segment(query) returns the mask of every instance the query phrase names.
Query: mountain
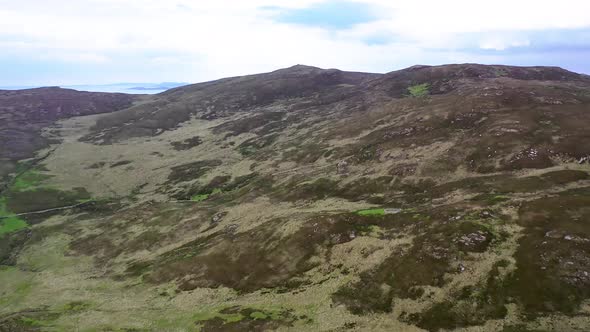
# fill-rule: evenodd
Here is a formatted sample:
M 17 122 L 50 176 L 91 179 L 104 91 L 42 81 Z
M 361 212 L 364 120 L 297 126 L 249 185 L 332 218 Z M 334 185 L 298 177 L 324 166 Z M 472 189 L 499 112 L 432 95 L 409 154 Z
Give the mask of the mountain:
M 569 331 L 590 329 L 586 305 L 590 296 L 590 131 L 590 77 L 555 67 L 524 67 L 459 64 L 439 66 L 416 66 L 385 74 L 359 73 L 299 65 L 271 72 L 183 86 L 150 96 L 82 92 L 53 88 L 0 93 L 0 121 L 2 167 L 5 185 L 0 200 L 0 330 L 263 331 L 267 330 L 322 331 Z

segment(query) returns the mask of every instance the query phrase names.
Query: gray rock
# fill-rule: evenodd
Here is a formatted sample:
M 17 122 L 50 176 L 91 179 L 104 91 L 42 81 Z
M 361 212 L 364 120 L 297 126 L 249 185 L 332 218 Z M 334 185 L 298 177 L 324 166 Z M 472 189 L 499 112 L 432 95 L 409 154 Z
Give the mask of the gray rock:
M 211 223 L 216 224 L 220 222 L 227 213 L 228 212 L 218 212 L 212 217 L 211 222 Z
M 493 214 L 489 211 L 485 210 L 481 212 L 480 215 L 483 218 L 489 218 L 493 217 Z
M 239 225 L 235 224 L 230 224 L 225 227 L 225 232 L 229 234 L 234 234 L 239 227 Z
M 395 208 L 388 208 L 384 209 L 384 214 L 388 215 L 389 214 L 397 214 L 401 212 L 402 210 L 403 209 Z
M 341 160 L 343 161 L 338 162 L 337 167 L 337 173 L 340 174 L 344 174 L 348 173 L 348 162 L 345 161 L 345 160 Z
M 458 242 L 466 246 L 474 246 L 484 242 L 487 240 L 486 234 L 485 233 L 481 231 L 476 231 L 478 232 L 471 233 L 463 236 L 459 238 Z

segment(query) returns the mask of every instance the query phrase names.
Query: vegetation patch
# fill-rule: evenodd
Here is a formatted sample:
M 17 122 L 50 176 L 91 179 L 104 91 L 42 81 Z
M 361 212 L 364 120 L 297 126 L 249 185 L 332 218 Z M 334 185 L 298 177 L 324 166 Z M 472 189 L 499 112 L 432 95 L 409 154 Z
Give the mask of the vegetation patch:
M 83 237 L 78 236 L 69 244 L 70 254 L 92 256 L 97 266 L 102 267 L 111 266 L 118 256 L 145 250 L 153 251 L 179 240 L 186 232 L 196 230 L 209 223 L 213 212 L 203 207 L 194 207 L 189 204 L 172 208 L 166 203 L 144 203 L 125 209 L 119 209 L 116 215 L 106 215 L 102 217 L 102 221 L 93 226 L 95 231 Z M 143 269 L 147 267 L 143 262 L 132 263 L 132 270 L 140 275 Z M 128 275 L 135 275 L 132 271 L 128 271 Z M 166 228 L 167 232 L 162 232 L 162 228 Z M 186 221 L 189 215 L 190 221 Z
M 419 84 L 408 87 L 407 91 L 408 89 L 409 96 L 414 97 L 424 97 L 430 94 L 429 87 L 431 86 L 427 83 L 422 83 L 424 84 Z
M 114 168 L 126 165 L 133 163 L 132 161 L 128 160 L 123 160 L 114 163 L 110 165 L 110 168 Z
M 258 186 L 254 186 L 255 180 L 258 176 L 257 172 L 237 177 L 232 180 L 232 176 L 218 176 L 214 178 L 206 185 L 194 185 L 190 188 L 172 195 L 178 199 L 189 199 L 195 201 L 203 201 L 208 199 L 212 196 L 220 197 L 224 197 L 228 200 L 232 200 L 247 192 L 249 188 L 254 187 L 258 189 L 262 189 L 267 185 Z
M 377 267 L 360 275 L 360 281 L 341 287 L 332 297 L 334 302 L 344 304 L 352 313 L 361 315 L 377 312 L 390 312 L 392 308 L 392 302 L 395 297 L 402 298 L 414 298 L 422 296 L 421 287 L 426 286 L 442 287 L 446 281 L 444 277 L 446 273 L 457 273 L 456 266 L 452 263 L 474 252 L 485 252 L 492 243 L 503 240 L 487 225 L 493 221 L 477 221 L 475 217 L 465 217 L 468 213 L 452 210 L 431 211 L 429 215 L 402 213 L 392 216 L 386 215 L 380 218 L 396 217 L 405 219 L 407 223 L 414 223 L 413 228 L 414 232 L 418 232 L 410 249 L 402 253 L 397 252 L 393 254 Z M 382 228 L 388 227 L 382 224 L 378 224 Z
M 87 169 L 99 169 L 105 166 L 106 164 L 106 162 L 102 161 L 101 162 L 97 162 L 92 164 L 87 167 Z
M 189 138 L 182 141 L 172 142 L 171 144 L 175 151 L 181 151 L 188 150 L 192 148 L 200 145 L 204 142 L 202 140 L 199 136 L 196 136 Z
M 310 142 L 304 141 L 295 142 L 281 146 L 282 152 L 281 159 L 284 161 L 293 161 L 299 164 L 306 164 L 313 163 L 317 161 L 327 154 L 326 153 L 329 151 L 330 146 L 323 142 L 319 141 L 314 141 Z
M 265 135 L 267 136 L 256 137 L 249 139 L 240 144 L 237 148 L 240 153 L 244 156 L 252 156 L 260 150 L 273 144 L 278 138 L 280 134 Z
M 29 310 L 20 312 L 10 315 L 4 317 L 0 316 L 0 331 L 44 331 L 55 327 L 55 321 L 59 318 L 60 314 L 47 311 L 43 309 L 39 309 L 35 310 Z
M 18 255 L 23 248 L 26 243 L 32 236 L 32 232 L 29 230 L 24 230 L 18 231 L 14 230 L 0 235 L 0 265 L 15 266 Z
M 19 305 L 26 297 L 30 295 L 33 287 L 33 283 L 31 274 L 20 270 L 16 267 L 0 266 L 0 280 L 3 280 L 0 284 L 0 307 L 6 308 Z
M 7 196 L 0 197 L 0 237 L 5 234 L 14 232 L 29 227 L 28 223 L 23 219 L 14 215 L 20 212 L 24 212 L 20 210 L 14 210 L 13 200 L 15 196 L 20 196 L 27 197 L 31 195 L 34 196 L 34 192 L 42 187 L 40 182 L 49 177 L 42 174 L 35 170 L 28 170 L 16 177 L 9 189 Z M 10 208 L 8 205 L 8 200 L 10 203 Z M 34 199 L 32 196 L 28 199 Z
M 35 170 L 29 170 L 16 177 L 11 187 L 11 191 L 33 191 L 39 188 L 41 182 L 44 180 L 49 178 L 49 176 L 42 174 Z
M 505 260 L 497 261 L 485 280 L 474 286 L 468 286 L 451 295 L 451 299 L 435 304 L 421 313 L 409 315 L 405 320 L 429 331 L 450 330 L 457 328 L 484 324 L 488 319 L 503 319 L 507 313 L 506 304 L 515 303 L 528 320 L 552 314 L 576 315 L 579 311 L 581 303 L 590 298 L 590 261 L 587 257 L 590 253 L 590 228 L 585 221 L 590 220 L 590 200 L 587 189 L 582 188 L 564 192 L 554 196 L 549 196 L 526 202 L 520 207 L 518 223 L 525 228 L 524 235 L 519 241 L 519 246 L 515 255 L 516 263 L 513 269 L 506 269 L 512 264 Z M 474 226 L 479 225 L 486 226 L 479 231 L 492 235 L 495 239 L 503 237 L 502 232 L 494 231 L 493 213 L 483 209 L 478 215 L 488 217 L 477 221 L 474 214 L 463 215 L 460 220 L 466 220 Z M 363 302 L 349 300 L 348 307 L 361 313 L 381 310 L 388 307 L 389 297 L 379 302 L 374 302 L 379 298 L 374 296 Z M 505 331 L 530 331 L 524 324 L 505 327 Z M 570 182 L 572 173 L 552 173 L 549 177 L 566 175 Z M 368 290 L 348 287 L 351 294 Z M 435 270 L 436 265 L 422 260 L 422 264 L 431 265 L 430 271 Z M 391 278 L 398 279 L 400 274 L 394 271 Z M 423 272 L 411 274 L 419 279 Z M 459 239 L 470 240 L 463 235 Z M 367 278 L 363 282 L 367 283 L 372 280 Z M 416 238 L 423 243 L 426 239 Z M 472 228 L 468 234 L 475 234 Z M 373 294 L 377 288 L 373 286 Z M 405 264 L 405 269 L 411 268 Z M 389 265 L 396 264 L 392 261 Z
M 329 178 L 319 178 L 312 182 L 300 183 L 306 178 L 294 178 L 282 188 L 281 187 L 276 195 L 287 200 L 321 200 L 330 197 L 339 197 L 353 201 L 367 200 L 372 203 L 381 204 L 383 199 L 383 195 L 394 189 L 394 185 L 391 184 L 392 176 L 383 176 L 376 178 L 371 178 L 363 177 L 345 185 L 341 186 L 339 181 Z
M 77 313 L 82 312 L 88 310 L 91 306 L 92 305 L 88 302 L 84 301 L 74 301 L 66 303 L 60 310 L 61 312 L 70 313 Z
M 407 321 L 415 324 L 419 327 L 431 331 L 438 331 L 442 329 L 450 330 L 462 327 L 481 325 L 491 319 L 503 319 L 507 314 L 507 310 L 506 305 L 511 302 L 505 282 L 504 275 L 500 272 L 508 265 L 507 261 L 502 260 L 495 263 L 487 278 L 484 283 L 476 286 L 467 286 L 459 291 L 451 295 L 452 299 L 438 303 L 436 303 L 422 313 L 413 314 L 408 317 Z
M 272 122 L 278 121 L 282 120 L 286 113 L 278 112 L 262 112 L 237 120 L 233 121 L 229 121 L 218 126 L 214 128 L 214 133 L 219 133 L 225 131 L 230 132 L 230 135 L 236 136 L 245 133 L 252 132 Z
M 29 227 L 29 225 L 23 220 L 17 217 L 7 217 L 9 218 L 0 219 L 0 237 L 5 234 L 13 232 Z
M 386 193 L 393 190 L 394 186 L 392 183 L 393 177 L 389 176 L 383 176 L 375 178 L 362 177 L 342 187 L 338 192 L 336 196 L 354 201 L 365 200 L 370 200 L 378 194 Z
M 6 206 L 6 200 L 3 196 L 0 199 L 0 239 L 5 234 L 17 231 L 28 227 L 29 226 L 26 221 L 20 218 L 15 216 L 12 212 L 7 211 Z
M 553 171 L 542 174 L 541 178 L 550 183 L 556 185 L 565 184 L 582 180 L 590 179 L 588 172 L 579 170 L 560 170 L 558 171 Z
M 533 317 L 549 313 L 575 314 L 579 308 L 580 303 L 590 297 L 590 237 L 590 208 L 590 196 L 582 191 L 571 191 L 557 196 L 542 198 L 523 204 L 519 212 L 519 224 L 525 227 L 526 233 L 520 240 L 516 256 L 516 269 L 509 279 L 508 289 L 521 306 L 524 312 Z
M 239 331 L 263 331 L 274 330 L 283 327 L 291 327 L 296 322 L 302 320 L 308 320 L 307 316 L 295 316 L 291 310 L 279 309 L 275 309 L 271 310 L 234 306 L 215 312 L 202 312 L 195 315 L 196 324 L 202 332 Z
M 5 195 L 0 198 L 0 235 L 20 230 L 28 227 L 28 224 L 42 220 L 47 216 L 39 215 L 33 215 L 25 217 L 17 217 L 16 214 L 45 210 L 75 204 L 91 198 L 84 188 L 77 188 L 72 191 L 62 191 L 47 186 L 43 184 L 43 180 L 47 179 L 49 176 L 40 173 L 34 169 L 30 169 L 17 176 L 7 190 Z
M 354 155 L 354 159 L 359 163 L 363 163 L 371 161 L 373 161 L 379 157 L 380 153 L 379 148 L 375 145 L 368 145 L 360 148 Z
M 44 210 L 54 208 L 77 204 L 83 200 L 89 199 L 90 197 L 89 193 L 83 188 L 77 188 L 73 191 L 65 191 L 49 188 L 44 188 L 33 191 L 20 191 L 10 192 L 6 197 L 6 206 L 7 210 L 17 213 L 21 213 Z
M 442 197 L 454 191 L 461 190 L 468 192 L 481 194 L 473 198 L 474 201 L 480 202 L 489 205 L 494 205 L 510 199 L 508 194 L 515 193 L 525 193 L 542 191 L 558 186 L 583 180 L 590 178 L 588 172 L 576 170 L 561 170 L 544 173 L 538 176 L 518 177 L 509 174 L 505 174 L 467 178 L 456 181 L 438 184 L 429 179 L 425 179 L 415 182 L 408 182 L 401 185 L 400 189 L 404 190 L 405 194 L 403 199 L 408 202 L 425 202 L 433 199 Z
M 156 283 L 177 281 L 181 290 L 190 290 L 200 287 L 212 287 L 223 286 L 232 288 L 242 292 L 250 292 L 265 288 L 283 288 L 288 289 L 300 287 L 305 280 L 301 279 L 304 273 L 320 265 L 328 259 L 331 248 L 336 245 L 349 242 L 363 234 L 369 234 L 376 230 L 377 225 L 384 235 L 390 229 L 401 229 L 416 223 L 409 214 L 387 215 L 380 218 L 368 218 L 352 213 L 334 215 L 318 215 L 307 221 L 300 229 L 287 236 L 283 236 L 275 231 L 289 220 L 273 220 L 244 233 L 221 232 L 192 242 L 176 250 L 166 253 L 150 263 L 151 272 L 146 275 L 145 280 Z
M 191 200 L 197 202 L 203 201 L 208 199 L 211 195 L 221 194 L 222 192 L 222 190 L 218 188 L 214 189 L 209 193 L 199 194 L 198 194 L 191 197 Z
M 506 195 L 494 194 L 481 194 L 472 198 L 471 201 L 475 202 L 480 203 L 483 205 L 490 206 L 503 203 L 503 202 L 510 201 L 510 197 Z
M 358 215 L 365 216 L 374 216 L 379 215 L 377 216 L 385 215 L 385 209 L 381 208 L 378 208 L 374 209 L 370 209 L 360 210 L 356 212 Z
M 202 160 L 178 166 L 172 167 L 170 175 L 168 177 L 168 184 L 174 184 L 194 180 L 199 178 L 211 170 L 215 167 L 219 166 L 223 163 L 219 160 Z
M 286 200 L 300 200 L 304 199 L 319 200 L 329 197 L 337 196 L 339 190 L 338 181 L 327 178 L 321 178 L 311 182 L 298 185 L 298 179 L 295 179 L 284 187 Z

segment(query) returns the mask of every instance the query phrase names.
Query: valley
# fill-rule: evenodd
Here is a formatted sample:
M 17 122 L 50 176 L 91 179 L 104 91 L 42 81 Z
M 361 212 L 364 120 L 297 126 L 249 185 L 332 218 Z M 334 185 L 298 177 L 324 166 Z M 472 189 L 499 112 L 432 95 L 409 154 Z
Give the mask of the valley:
M 584 331 L 590 327 L 590 135 L 590 77 L 554 67 L 521 67 L 460 64 L 440 66 L 416 66 L 385 74 L 357 73 L 298 65 L 268 73 L 224 79 L 179 87 L 152 96 L 94 93 L 55 88 L 0 92 L 0 175 L 3 179 L 0 200 L 0 331 L 518 331 Z

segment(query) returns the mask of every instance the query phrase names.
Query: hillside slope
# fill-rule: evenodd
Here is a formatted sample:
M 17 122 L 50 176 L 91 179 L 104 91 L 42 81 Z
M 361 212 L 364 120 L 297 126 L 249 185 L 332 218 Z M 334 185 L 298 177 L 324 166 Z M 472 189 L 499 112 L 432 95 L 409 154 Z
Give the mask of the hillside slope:
M 37 162 L 30 162 L 10 183 L 0 199 L 0 295 L 0 330 L 45 330 L 252 331 L 276 330 L 359 331 L 576 331 L 590 328 L 587 302 L 590 297 L 590 164 L 590 77 L 551 67 L 519 67 L 464 64 L 440 66 L 416 66 L 386 74 L 353 73 L 298 65 L 269 73 L 231 78 L 181 87 L 149 97 L 118 95 L 72 95 L 71 107 L 59 107 L 36 124 L 34 131 L 44 143 L 21 149 L 16 135 L 9 158 L 24 159 L 36 150 Z M 41 109 L 27 97 L 11 97 L 11 108 Z
M 55 87 L 20 90 L 0 90 L 0 178 L 13 171 L 17 161 L 33 157 L 35 151 L 48 146 L 52 142 L 50 138 L 41 135 L 41 129 L 46 128 L 58 120 L 79 116 L 112 112 L 130 107 L 137 97 L 131 95 L 83 92 Z

